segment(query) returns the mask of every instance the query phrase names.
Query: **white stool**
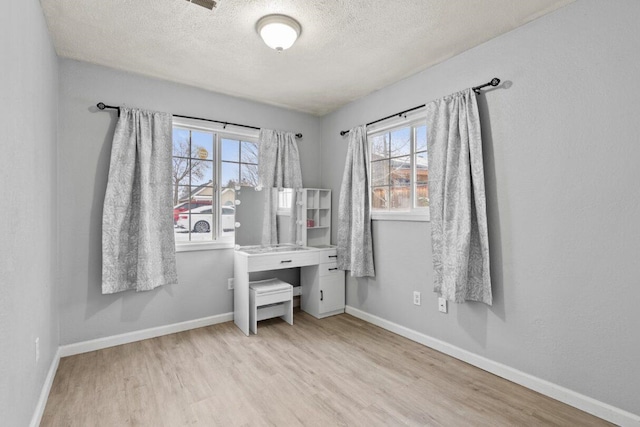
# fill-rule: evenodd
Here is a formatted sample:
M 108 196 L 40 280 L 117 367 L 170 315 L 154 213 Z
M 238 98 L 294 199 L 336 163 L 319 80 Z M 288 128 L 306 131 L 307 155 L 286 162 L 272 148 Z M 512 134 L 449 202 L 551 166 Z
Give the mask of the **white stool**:
M 250 315 L 249 324 L 251 332 L 257 335 L 257 321 L 276 317 L 280 317 L 292 326 L 293 324 L 293 285 L 278 279 L 269 279 L 267 280 L 249 282 L 250 292 Z

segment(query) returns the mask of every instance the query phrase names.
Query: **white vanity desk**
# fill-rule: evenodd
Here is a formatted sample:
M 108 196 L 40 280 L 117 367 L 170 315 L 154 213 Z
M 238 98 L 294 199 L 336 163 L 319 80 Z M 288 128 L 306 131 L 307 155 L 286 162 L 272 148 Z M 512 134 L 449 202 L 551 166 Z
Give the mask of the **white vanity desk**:
M 271 248 L 251 247 L 242 247 L 234 252 L 234 323 L 242 330 L 245 335 L 249 335 L 249 281 L 250 273 L 301 267 L 301 309 L 315 317 L 320 318 L 344 312 L 345 303 L 344 282 L 344 271 L 338 270 L 336 266 L 336 247 L 305 247 L 290 245 L 278 245 Z

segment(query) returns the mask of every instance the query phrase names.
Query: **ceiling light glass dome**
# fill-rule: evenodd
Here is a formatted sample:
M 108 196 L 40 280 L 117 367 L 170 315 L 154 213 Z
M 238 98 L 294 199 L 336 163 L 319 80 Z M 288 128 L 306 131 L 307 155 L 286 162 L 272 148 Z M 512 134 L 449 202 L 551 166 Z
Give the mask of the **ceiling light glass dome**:
M 292 18 L 285 15 L 279 15 L 275 14 L 265 16 L 258 21 L 256 25 L 256 29 L 266 44 L 273 49 L 280 51 L 286 50 L 292 46 L 301 33 L 301 27 L 299 23 Z

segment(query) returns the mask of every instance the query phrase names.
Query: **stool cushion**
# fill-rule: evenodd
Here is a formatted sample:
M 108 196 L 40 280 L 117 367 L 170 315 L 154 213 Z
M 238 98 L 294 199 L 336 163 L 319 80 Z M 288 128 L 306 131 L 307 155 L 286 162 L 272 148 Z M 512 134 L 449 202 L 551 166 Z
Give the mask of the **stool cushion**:
M 269 293 L 291 289 L 292 285 L 279 279 L 275 278 L 274 279 L 270 279 L 258 281 L 253 281 L 249 283 L 251 289 L 257 294 L 265 293 Z

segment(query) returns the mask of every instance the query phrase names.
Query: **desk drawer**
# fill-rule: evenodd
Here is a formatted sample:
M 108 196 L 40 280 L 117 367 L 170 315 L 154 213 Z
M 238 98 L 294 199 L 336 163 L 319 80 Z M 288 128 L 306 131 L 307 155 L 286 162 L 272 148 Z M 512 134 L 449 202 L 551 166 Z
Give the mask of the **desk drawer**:
M 299 267 L 301 266 L 314 265 L 318 263 L 318 253 L 315 251 L 302 251 L 298 252 L 280 253 L 261 255 L 249 258 L 248 263 L 248 270 L 249 272 L 281 269 Z
M 319 274 L 321 277 L 326 276 L 336 276 L 341 274 L 344 275 L 344 271 L 340 270 L 338 270 L 336 261 L 333 262 L 321 264 L 319 266 Z
M 323 250 L 321 251 L 319 257 L 320 255 L 319 263 L 325 263 L 334 262 L 334 264 L 337 260 L 337 249 L 335 248 L 330 248 L 332 249 Z

